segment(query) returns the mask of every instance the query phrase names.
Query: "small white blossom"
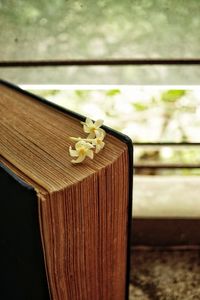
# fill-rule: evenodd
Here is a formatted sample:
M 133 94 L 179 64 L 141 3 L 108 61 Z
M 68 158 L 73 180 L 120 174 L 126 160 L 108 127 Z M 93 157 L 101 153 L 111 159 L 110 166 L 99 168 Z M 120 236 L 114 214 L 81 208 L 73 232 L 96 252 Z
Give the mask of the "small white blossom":
M 74 159 L 70 162 L 75 163 L 80 163 L 87 157 L 93 159 L 94 154 L 93 149 L 95 153 L 99 153 L 100 150 L 104 148 L 105 144 L 103 140 L 104 140 L 106 133 L 100 126 L 102 126 L 103 122 L 103 120 L 98 120 L 95 122 L 88 118 L 86 118 L 85 122 L 81 122 L 82 125 L 83 123 L 83 131 L 89 134 L 87 138 L 75 137 L 70 137 L 70 141 L 71 140 L 77 143 L 75 145 L 75 151 L 70 145 L 69 149 L 69 153 L 71 157 L 75 157 L 78 159 Z
M 103 141 L 104 137 L 105 137 L 104 133 L 97 131 L 96 134 L 96 138 L 92 139 L 91 140 L 92 145 L 95 146 L 95 153 L 99 153 L 101 149 L 102 150 L 104 148 L 105 144 Z
M 93 144 L 92 146 L 91 143 L 86 142 L 82 140 L 80 141 L 78 141 L 75 145 L 75 150 L 72 149 L 70 145 L 69 152 L 70 156 L 74 157 L 78 157 L 76 158 L 78 159 L 70 161 L 73 163 L 80 163 L 87 157 L 93 159 L 94 154 L 92 150 L 91 149 L 93 148 Z
M 97 120 L 97 121 L 93 123 L 93 122 L 90 118 L 86 118 L 85 122 L 81 122 L 82 126 L 83 124 L 83 129 L 85 133 L 89 133 L 88 137 L 86 138 L 92 139 L 90 138 L 95 138 L 97 132 L 101 133 L 105 135 L 105 131 L 101 128 L 100 128 L 103 124 L 103 120 Z

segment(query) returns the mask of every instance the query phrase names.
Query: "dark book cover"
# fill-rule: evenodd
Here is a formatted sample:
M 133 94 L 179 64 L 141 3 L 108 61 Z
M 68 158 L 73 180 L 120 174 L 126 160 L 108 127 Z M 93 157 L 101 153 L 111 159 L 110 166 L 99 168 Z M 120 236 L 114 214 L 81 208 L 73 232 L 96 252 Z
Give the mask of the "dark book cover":
M 1 196 L 0 219 L 0 278 L 0 298 L 3 300 L 17 300 L 15 299 L 25 300 L 32 299 L 45 300 L 49 299 L 42 248 L 40 236 L 38 215 L 37 198 L 35 190 L 30 186 L 25 183 L 16 176 L 8 169 L 0 163 L 0 184 Z

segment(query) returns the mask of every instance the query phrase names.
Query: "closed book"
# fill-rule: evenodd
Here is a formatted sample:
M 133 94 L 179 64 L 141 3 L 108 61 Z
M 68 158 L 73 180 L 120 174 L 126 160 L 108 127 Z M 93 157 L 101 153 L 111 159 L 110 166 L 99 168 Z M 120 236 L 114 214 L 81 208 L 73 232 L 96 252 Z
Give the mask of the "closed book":
M 105 144 L 104 148 L 98 153 L 92 148 L 94 159 L 87 158 L 80 164 L 73 163 L 69 151 L 69 147 L 74 147 L 74 143 L 69 137 L 86 137 L 81 121 L 85 122 L 85 117 L 54 104 L 2 80 L 0 84 L 0 176 L 1 198 L 0 221 L 0 246 L 1 272 L 0 285 L 2 299 L 22 299 L 85 300 L 121 300 L 128 299 L 129 249 L 131 218 L 133 155 L 132 141 L 128 137 L 105 126 L 100 127 L 106 132 L 104 140 Z

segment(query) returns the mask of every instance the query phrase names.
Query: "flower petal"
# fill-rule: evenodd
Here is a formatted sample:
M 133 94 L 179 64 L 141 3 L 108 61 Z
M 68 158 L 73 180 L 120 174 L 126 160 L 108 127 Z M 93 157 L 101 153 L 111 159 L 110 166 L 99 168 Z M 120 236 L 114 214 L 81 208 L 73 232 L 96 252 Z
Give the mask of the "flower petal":
M 91 119 L 87 117 L 85 123 L 88 127 L 93 126 L 93 121 Z
M 70 140 L 75 141 L 80 141 L 82 139 L 79 137 L 75 138 L 77 137 L 70 137 L 69 136 Z
M 91 132 L 87 137 L 87 139 L 91 139 L 95 138 L 95 132 Z
M 101 149 L 103 149 L 105 145 L 105 142 L 102 142 L 101 145 Z
M 95 147 L 90 143 L 86 142 L 84 146 L 86 147 L 84 148 L 91 149 Z
M 97 139 L 101 138 L 101 133 L 98 128 L 96 131 L 95 129 L 96 138 L 99 138 Z
M 101 138 L 103 140 L 106 134 L 104 130 L 101 128 L 99 128 L 95 130 L 95 134 L 97 138 Z
M 96 146 L 95 153 L 99 153 L 101 149 L 101 146 L 97 144 Z
M 90 128 L 86 125 L 83 126 L 83 131 L 86 133 L 90 133 Z
M 78 141 L 75 145 L 75 149 L 78 151 L 82 146 L 83 148 L 83 146 L 85 142 L 82 140 Z
M 75 160 L 70 161 L 73 163 L 80 163 L 85 159 L 86 155 L 84 154 L 85 155 L 81 155 Z
M 100 128 L 98 130 L 103 137 L 107 136 L 106 135 L 106 133 L 104 129 Z
M 103 125 L 103 123 L 104 121 L 100 119 L 98 120 L 97 120 L 94 124 L 96 128 L 98 128 Z
M 95 129 L 96 138 L 103 140 L 105 136 L 104 134 L 105 132 L 103 129 L 99 128 L 96 130 Z
M 97 142 L 96 146 L 95 153 L 99 153 L 101 149 L 102 150 L 104 148 L 105 144 L 106 143 L 102 142 L 99 144 Z
M 93 151 L 92 150 L 88 150 L 86 156 L 87 156 L 91 159 L 93 159 L 94 155 Z
M 77 151 L 72 149 L 71 145 L 69 148 L 69 152 L 70 156 L 75 157 L 79 156 L 78 155 Z

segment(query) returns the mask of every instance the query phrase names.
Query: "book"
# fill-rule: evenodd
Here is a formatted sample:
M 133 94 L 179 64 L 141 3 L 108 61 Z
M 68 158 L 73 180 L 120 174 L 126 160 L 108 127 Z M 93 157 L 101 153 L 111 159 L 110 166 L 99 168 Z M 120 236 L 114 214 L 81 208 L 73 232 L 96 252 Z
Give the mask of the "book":
M 121 300 L 128 299 L 129 256 L 131 222 L 133 159 L 133 147 L 130 138 L 106 126 L 101 126 L 106 133 L 105 140 L 105 147 L 92 159 L 88 158 L 79 164 L 72 164 L 68 148 L 74 144 L 68 137 L 73 136 L 79 137 L 83 135 L 83 127 L 79 121 L 85 122 L 85 117 L 56 105 L 7 82 L 0 80 L 0 172 L 1 203 L 0 216 L 0 247 L 1 267 L 0 286 L 2 299 L 73 300 Z

